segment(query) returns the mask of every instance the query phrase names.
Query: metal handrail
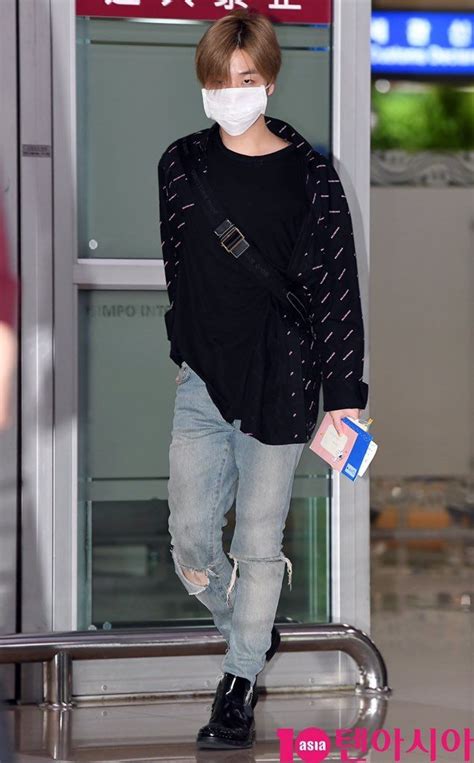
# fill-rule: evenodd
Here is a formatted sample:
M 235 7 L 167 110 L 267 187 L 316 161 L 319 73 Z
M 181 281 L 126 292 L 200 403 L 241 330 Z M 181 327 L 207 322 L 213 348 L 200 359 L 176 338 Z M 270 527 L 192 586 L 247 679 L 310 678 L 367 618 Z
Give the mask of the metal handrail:
M 72 660 L 88 660 L 110 658 L 132 658 L 207 655 L 225 653 L 226 643 L 219 631 L 214 627 L 191 626 L 185 627 L 174 626 L 157 629 L 120 629 L 108 631 L 82 631 L 0 635 L 0 664 L 43 662 L 43 705 L 50 707 L 72 707 Z M 387 672 L 383 657 L 370 637 L 364 632 L 348 624 L 323 624 L 317 625 L 295 624 L 277 624 L 281 637 L 279 652 L 318 651 L 344 651 L 358 664 L 360 680 L 355 687 L 356 692 L 392 693 L 387 684 Z

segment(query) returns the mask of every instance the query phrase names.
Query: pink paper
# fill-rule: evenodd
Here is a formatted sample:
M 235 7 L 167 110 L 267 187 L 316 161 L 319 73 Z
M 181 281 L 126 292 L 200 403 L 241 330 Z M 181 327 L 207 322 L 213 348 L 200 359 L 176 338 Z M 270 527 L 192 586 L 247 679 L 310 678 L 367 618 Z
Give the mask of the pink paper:
M 313 439 L 309 445 L 310 449 L 317 454 L 335 470 L 340 472 L 344 467 L 358 435 L 356 431 L 349 426 L 342 420 L 341 423 L 344 435 L 339 437 L 333 424 L 331 415 L 328 411 L 323 418 L 319 427 Z

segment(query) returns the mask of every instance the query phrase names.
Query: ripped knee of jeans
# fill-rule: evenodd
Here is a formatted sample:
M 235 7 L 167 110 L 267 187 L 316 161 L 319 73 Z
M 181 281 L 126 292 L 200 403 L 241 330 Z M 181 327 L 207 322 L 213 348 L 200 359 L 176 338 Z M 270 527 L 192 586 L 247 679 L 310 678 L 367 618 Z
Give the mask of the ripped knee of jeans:
M 289 558 L 284 555 L 281 550 L 278 557 L 263 559 L 264 558 L 240 560 L 243 561 L 270 562 L 273 561 L 285 561 L 287 567 L 288 577 L 288 585 L 292 591 L 292 563 Z M 234 560 L 234 565 L 230 582 L 227 591 L 227 604 L 229 604 L 229 596 L 236 582 L 238 565 L 239 561 L 231 552 L 228 556 Z
M 216 573 L 208 567 L 199 569 L 181 563 L 177 556 L 175 548 L 171 545 L 170 550 L 174 564 L 176 573 L 183 583 L 190 595 L 195 595 L 203 592 L 209 584 L 209 575 L 215 575 Z
M 209 579 L 205 571 L 199 571 L 189 568 L 182 567 L 182 571 L 187 578 L 189 580 L 197 585 L 207 586 L 209 582 Z

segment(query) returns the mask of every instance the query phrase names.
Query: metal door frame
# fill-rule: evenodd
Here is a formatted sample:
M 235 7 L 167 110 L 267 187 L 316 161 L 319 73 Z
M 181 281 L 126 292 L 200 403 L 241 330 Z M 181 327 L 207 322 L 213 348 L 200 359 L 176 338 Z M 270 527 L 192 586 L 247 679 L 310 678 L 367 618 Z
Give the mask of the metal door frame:
M 107 288 L 165 289 L 165 281 L 162 261 L 138 263 L 134 260 L 77 260 L 60 254 L 77 250 L 76 89 L 75 54 L 75 0 L 19 0 L 21 143 L 39 146 L 38 156 L 21 156 L 22 194 L 21 202 L 22 272 L 26 296 L 22 311 L 24 384 L 22 392 L 23 409 L 27 412 L 23 422 L 23 468 L 25 477 L 23 503 L 22 623 L 24 632 L 76 630 L 77 603 L 77 382 L 78 378 L 77 317 L 77 292 L 79 284 L 101 285 Z M 343 182 L 352 212 L 368 350 L 368 296 L 370 165 L 370 0 L 334 0 L 332 79 L 332 140 L 334 161 Z M 331 586 L 333 622 L 347 622 L 370 633 L 369 558 L 369 475 L 353 483 L 333 472 L 331 523 Z M 315 655 L 310 671 L 341 683 L 353 683 L 353 667 L 344 655 L 326 655 L 319 664 Z M 24 700 L 41 697 L 41 674 L 28 664 L 22 671 Z M 140 670 L 141 659 L 111 667 L 125 683 Z M 210 666 L 190 665 L 181 687 L 196 681 L 200 687 Z M 308 682 L 308 666 L 298 662 L 298 654 L 284 680 Z M 161 673 L 169 672 L 179 686 L 172 664 L 160 663 Z M 150 664 L 143 660 L 144 686 L 150 673 Z M 370 370 L 366 351 L 365 377 Z M 103 673 L 99 680 L 112 680 Z
M 9 247 L 10 267 L 17 277 L 19 268 L 18 249 L 19 245 L 18 234 L 18 142 L 17 137 L 18 125 L 17 92 L 18 87 L 16 62 L 17 52 L 16 26 L 17 22 L 16 0 L 4 0 L 1 10 L 0 39 L 0 99 L 2 116 L 0 122 L 0 175 L 3 211 L 5 215 Z M 17 583 L 18 555 L 17 536 L 20 531 L 18 519 L 18 492 L 20 483 L 17 458 L 20 432 L 17 389 L 20 378 L 20 367 L 17 366 L 12 385 L 11 412 L 11 424 L 7 430 L 0 432 L 0 633 L 14 633 L 19 625 L 16 603 L 18 598 Z M 13 698 L 15 691 L 15 672 L 11 666 L 0 666 L 0 681 L 6 698 Z M 18 320 L 18 337 L 21 324 Z

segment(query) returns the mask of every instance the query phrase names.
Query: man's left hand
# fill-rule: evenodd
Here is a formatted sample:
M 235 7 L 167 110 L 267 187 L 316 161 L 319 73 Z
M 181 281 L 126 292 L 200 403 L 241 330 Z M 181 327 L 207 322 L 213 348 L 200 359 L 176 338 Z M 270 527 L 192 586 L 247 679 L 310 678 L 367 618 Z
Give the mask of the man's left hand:
M 333 424 L 338 434 L 339 435 L 343 435 L 343 424 L 340 419 L 345 416 L 357 419 L 359 419 L 360 413 L 360 409 L 341 409 L 339 410 L 331 411 L 329 412 L 332 418 Z

